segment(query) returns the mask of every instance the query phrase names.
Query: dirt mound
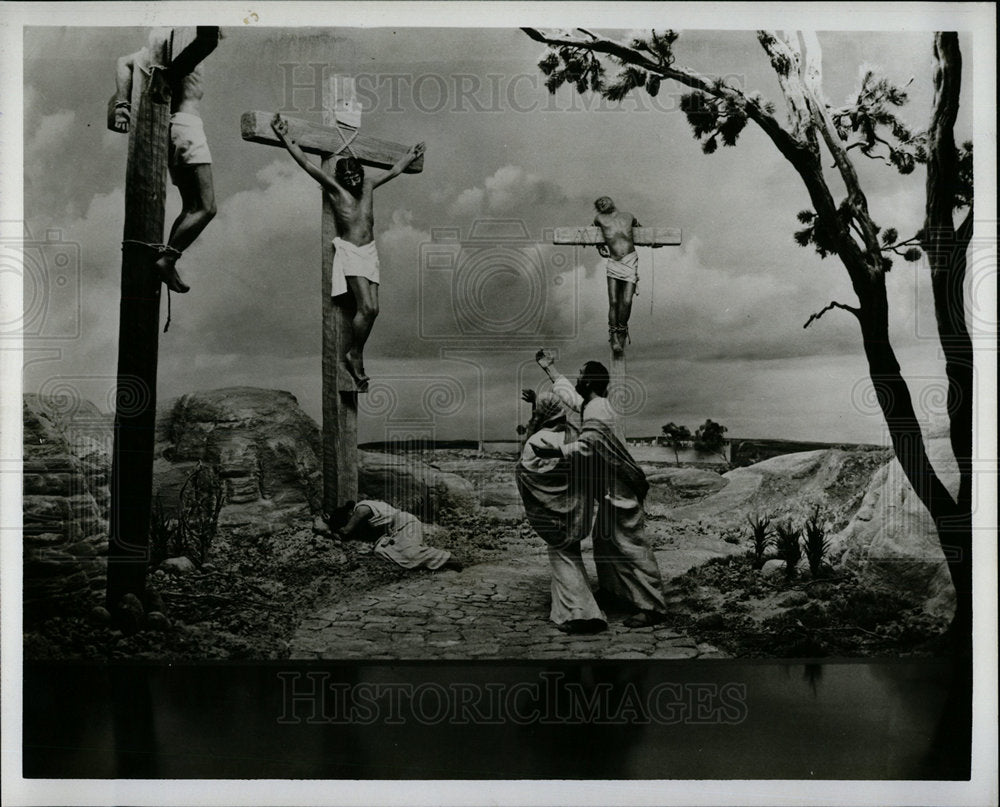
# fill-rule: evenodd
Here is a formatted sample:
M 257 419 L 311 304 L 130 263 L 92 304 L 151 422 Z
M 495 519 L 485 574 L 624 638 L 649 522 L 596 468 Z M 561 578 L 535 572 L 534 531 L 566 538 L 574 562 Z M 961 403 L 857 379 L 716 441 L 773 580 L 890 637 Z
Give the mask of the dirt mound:
M 688 504 L 681 504 L 671 507 L 650 506 L 651 514 L 679 521 L 711 521 L 723 529 L 742 527 L 749 513 L 770 513 L 774 519 L 804 520 L 817 504 L 825 514 L 832 530 L 842 529 L 855 513 L 874 473 L 890 459 L 887 451 L 827 449 L 779 456 L 745 468 L 739 468 L 722 475 L 725 485 L 715 492 Z

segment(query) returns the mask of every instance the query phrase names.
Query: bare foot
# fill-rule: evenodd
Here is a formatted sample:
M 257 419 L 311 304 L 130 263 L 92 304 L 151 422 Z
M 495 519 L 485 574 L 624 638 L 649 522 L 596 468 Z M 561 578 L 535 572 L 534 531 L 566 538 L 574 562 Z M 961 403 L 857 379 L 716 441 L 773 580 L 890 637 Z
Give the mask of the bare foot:
M 345 359 L 348 369 L 355 380 L 359 391 L 363 392 L 367 390 L 370 382 L 370 379 L 365 372 L 362 358 L 359 354 L 352 350 L 347 353 Z
M 609 340 L 612 352 L 614 356 L 620 356 L 624 353 L 625 347 L 625 338 L 626 332 L 622 329 L 612 327 L 609 331 Z
M 176 293 L 186 293 L 190 290 L 190 286 L 183 282 L 178 273 L 176 267 L 176 261 L 180 254 L 163 253 L 157 260 L 154 265 L 155 268 L 160 277 L 161 281 L 167 285 L 168 289 Z

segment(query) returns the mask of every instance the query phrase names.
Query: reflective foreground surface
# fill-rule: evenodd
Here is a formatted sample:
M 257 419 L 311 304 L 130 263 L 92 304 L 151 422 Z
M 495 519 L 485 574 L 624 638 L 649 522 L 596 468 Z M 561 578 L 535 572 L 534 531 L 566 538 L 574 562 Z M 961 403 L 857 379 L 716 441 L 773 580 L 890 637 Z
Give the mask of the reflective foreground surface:
M 948 661 L 921 659 L 846 663 L 751 663 L 742 661 L 509 664 L 255 664 L 86 666 L 71 664 L 26 665 L 24 672 L 23 774 L 28 778 L 527 779 L 966 779 L 969 773 L 970 717 L 968 671 Z

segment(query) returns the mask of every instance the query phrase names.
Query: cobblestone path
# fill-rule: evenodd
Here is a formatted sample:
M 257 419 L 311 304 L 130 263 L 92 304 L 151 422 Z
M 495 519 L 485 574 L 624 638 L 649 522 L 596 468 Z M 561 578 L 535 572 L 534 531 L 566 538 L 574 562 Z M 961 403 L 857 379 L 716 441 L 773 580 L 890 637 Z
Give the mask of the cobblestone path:
M 325 607 L 301 623 L 291 643 L 292 659 L 593 659 L 683 659 L 722 656 L 714 647 L 703 645 L 665 625 L 629 630 L 622 625 L 623 615 L 609 614 L 609 630 L 591 636 L 570 636 L 559 631 L 548 619 L 550 602 L 548 562 L 543 548 L 506 561 L 473 565 L 460 572 L 418 572 L 402 580 Z M 671 552 L 656 552 L 666 580 L 670 576 Z M 596 579 L 592 563 L 587 564 L 591 581 Z

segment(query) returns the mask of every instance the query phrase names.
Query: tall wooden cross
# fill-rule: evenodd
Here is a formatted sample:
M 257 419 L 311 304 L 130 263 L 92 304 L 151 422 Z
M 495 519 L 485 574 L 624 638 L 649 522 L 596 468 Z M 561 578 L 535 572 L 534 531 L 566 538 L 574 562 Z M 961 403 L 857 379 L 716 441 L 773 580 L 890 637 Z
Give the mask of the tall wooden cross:
M 126 179 L 116 403 L 112 467 L 107 592 L 108 607 L 114 614 L 126 593 L 144 597 L 151 517 L 161 280 L 153 266 L 158 254 L 149 246 L 163 243 L 171 89 L 216 47 L 219 37 L 218 27 L 174 28 L 149 52 L 151 65 L 149 76 L 139 64 L 133 67 L 130 123 Z M 113 129 L 114 95 L 109 103 L 109 128 Z
M 357 430 L 357 384 L 343 359 L 352 344 L 351 322 L 356 309 L 351 293 L 331 297 L 332 268 L 334 251 L 332 241 L 338 235 L 332 205 L 326 193 L 322 193 L 321 246 L 322 364 L 323 509 L 327 513 L 350 500 L 356 500 L 358 487 Z M 359 134 L 360 112 L 353 100 L 353 80 L 331 75 L 323 83 L 323 125 L 285 116 L 290 135 L 306 153 L 320 154 L 322 161 L 322 170 L 332 174 L 339 156 L 353 156 L 366 166 L 389 169 L 410 150 L 407 146 Z M 242 114 L 241 127 L 243 140 L 284 147 L 271 128 L 272 113 L 252 111 Z M 421 155 L 404 170 L 409 173 L 422 172 L 423 160 Z
M 553 244 L 564 245 L 597 246 L 605 243 L 601 229 L 596 226 L 555 227 L 553 233 Z M 680 228 L 639 226 L 633 228 L 633 243 L 637 246 L 679 246 L 683 240 Z M 610 382 L 609 397 L 613 400 L 628 401 L 630 396 L 625 386 L 627 375 L 624 348 L 620 354 L 611 353 Z

